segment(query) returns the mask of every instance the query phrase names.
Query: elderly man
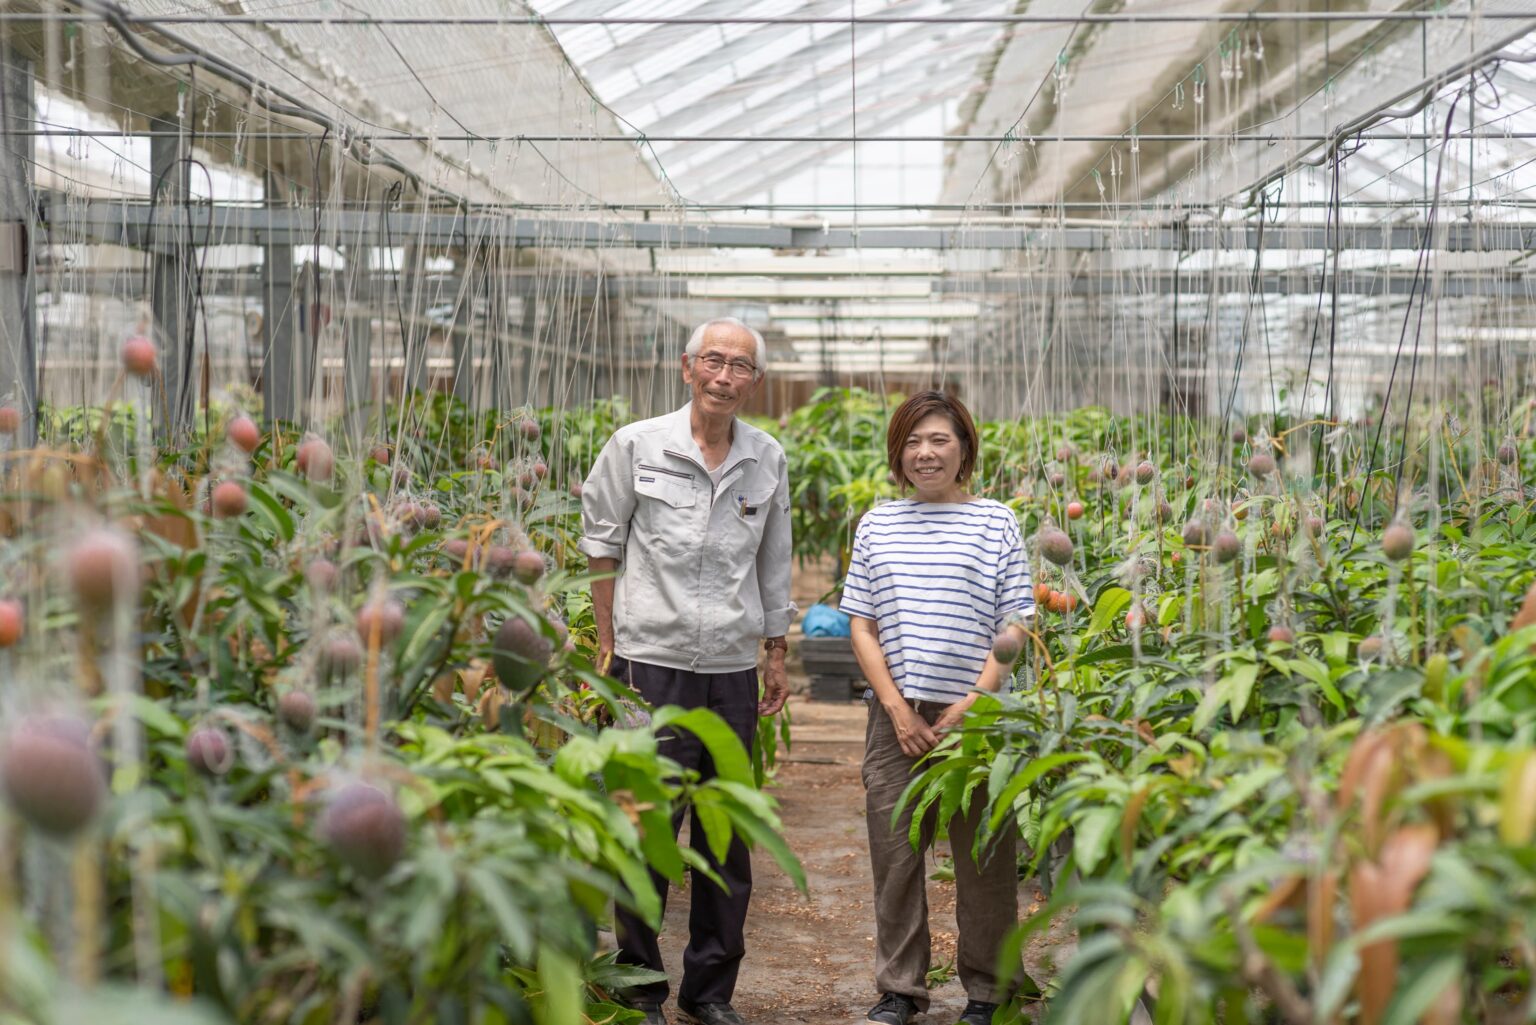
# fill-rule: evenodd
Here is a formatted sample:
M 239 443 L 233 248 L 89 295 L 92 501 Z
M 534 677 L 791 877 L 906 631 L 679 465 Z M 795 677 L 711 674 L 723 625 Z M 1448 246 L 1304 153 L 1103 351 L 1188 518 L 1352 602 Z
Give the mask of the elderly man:
M 795 610 L 790 600 L 791 533 L 785 455 L 777 440 L 735 418 L 763 377 L 766 352 L 762 336 L 736 319 L 707 321 L 693 332 L 682 360 L 682 373 L 693 399 L 674 413 L 624 426 L 606 443 L 582 489 L 584 534 L 580 544 L 594 573 L 619 572 L 591 586 L 601 662 L 652 704 L 707 708 L 719 714 L 749 749 L 760 715 L 775 715 L 786 701 L 785 636 Z M 733 841 L 723 862 L 713 858 L 696 814 L 691 825 L 691 844 L 724 881 L 724 888 L 694 872 L 687 948 L 676 1004 L 683 1020 L 701 1025 L 742 1025 L 730 1003 L 744 949 L 744 926 L 751 887 L 750 855 L 740 839 Z M 656 931 L 621 909 L 615 915 L 621 962 L 664 971 Z M 708 779 L 714 767 L 697 739 L 685 733 L 665 737 L 662 752 Z M 664 1025 L 668 985 L 663 982 L 637 988 L 630 997 L 646 1014 L 645 1025 Z M 757 672 L 759 640 L 766 653 L 761 699 Z M 668 880 L 652 875 L 665 906 Z

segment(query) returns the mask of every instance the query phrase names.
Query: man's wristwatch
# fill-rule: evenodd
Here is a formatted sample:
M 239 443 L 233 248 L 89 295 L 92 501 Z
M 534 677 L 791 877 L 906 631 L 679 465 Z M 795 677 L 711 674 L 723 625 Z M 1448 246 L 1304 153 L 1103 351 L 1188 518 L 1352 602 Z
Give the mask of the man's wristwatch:
M 764 641 L 764 651 L 780 650 L 787 652 L 788 643 L 786 637 L 777 637 L 775 638 L 766 638 Z

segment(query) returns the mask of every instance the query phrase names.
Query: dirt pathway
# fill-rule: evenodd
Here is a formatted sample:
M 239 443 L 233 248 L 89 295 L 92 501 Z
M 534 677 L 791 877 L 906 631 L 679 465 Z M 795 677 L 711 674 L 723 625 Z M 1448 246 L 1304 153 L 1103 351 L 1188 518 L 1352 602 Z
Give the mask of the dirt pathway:
M 747 952 L 734 1003 L 750 1025 L 828 1025 L 864 1021 L 864 1013 L 878 997 L 873 984 L 874 925 L 860 769 L 866 709 L 862 702 L 824 703 L 795 698 L 792 703 L 794 749 L 780 768 L 772 791 L 780 803 L 786 838 L 808 873 L 809 896 L 799 895 L 786 875 L 765 854 L 754 854 L 754 891 L 747 929 Z M 935 966 L 953 964 L 955 939 L 953 883 L 930 881 L 928 891 Z M 687 893 L 673 894 L 661 941 L 669 970 L 678 971 L 687 930 Z M 953 1024 L 967 999 L 959 983 L 951 977 L 932 990 L 931 1012 L 917 1023 Z M 1023 909 L 1030 906 L 1021 892 Z

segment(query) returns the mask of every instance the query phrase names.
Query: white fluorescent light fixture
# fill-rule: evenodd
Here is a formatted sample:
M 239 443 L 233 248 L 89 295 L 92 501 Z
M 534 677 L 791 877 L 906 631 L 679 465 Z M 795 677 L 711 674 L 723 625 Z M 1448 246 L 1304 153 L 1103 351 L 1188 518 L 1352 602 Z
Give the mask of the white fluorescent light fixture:
M 920 339 L 949 337 L 952 325 L 912 321 L 902 322 L 792 321 L 781 325 L 784 335 L 792 339 L 819 338 L 877 341 L 881 339 Z
M 945 262 L 937 258 L 918 259 L 883 257 L 868 258 L 807 256 L 803 257 L 765 257 L 757 258 L 723 257 L 708 251 L 687 251 L 656 255 L 657 271 L 664 274 L 741 276 L 746 275 L 779 277 L 790 276 L 932 276 L 945 274 Z
M 1361 343 L 1345 347 L 1341 346 L 1336 352 L 1334 358 L 1335 362 L 1398 356 L 1402 351 L 1411 356 L 1411 349 L 1401 351 L 1395 343 Z M 1450 342 L 1440 342 L 1437 348 L 1433 343 L 1426 341 L 1421 344 L 1419 356 L 1420 363 L 1425 364 L 1437 356 L 1443 358 L 1453 358 L 1465 355 L 1467 350 L 1465 344 Z
M 981 314 L 980 304 L 966 301 L 950 302 L 898 302 L 887 303 L 857 302 L 844 302 L 833 305 L 810 305 L 771 304 L 768 310 L 769 317 L 774 320 L 798 320 L 863 319 L 888 320 L 973 319 Z
M 878 344 L 856 342 L 845 340 L 796 339 L 790 342 L 792 349 L 804 358 L 818 358 L 824 351 L 834 356 L 847 355 L 870 356 L 882 352 L 889 354 L 927 352 L 931 349 L 928 341 L 915 339 L 888 341 Z
M 1439 332 L 1441 339 L 1449 338 L 1464 341 L 1491 342 L 1536 342 L 1536 327 L 1505 326 L 1499 327 L 1484 327 L 1442 327 Z M 1431 347 L 1421 343 L 1421 355 Z M 770 307 L 770 316 L 777 316 L 771 312 L 773 307 Z
M 886 298 L 927 299 L 931 296 L 932 284 L 925 280 L 857 279 L 818 281 L 787 281 L 775 279 L 749 277 L 712 280 L 688 280 L 686 293 L 692 298 L 735 299 L 791 299 Z
M 920 363 L 897 363 L 891 362 L 882 367 L 877 364 L 833 364 L 833 372 L 852 373 L 871 373 L 881 369 L 888 373 L 936 373 L 940 370 L 953 370 L 970 365 L 965 363 L 955 363 L 941 364 L 924 361 Z M 822 372 L 822 363 L 769 363 L 768 372 L 783 376 L 804 376 Z
M 829 368 L 835 372 L 881 372 L 894 373 L 933 372 L 939 369 L 940 364 L 935 364 L 925 355 L 921 360 L 888 359 L 883 361 L 868 359 L 831 359 Z M 811 374 L 822 372 L 823 364 L 819 361 L 794 362 L 790 361 L 770 361 L 769 372 L 783 376 Z M 946 365 L 951 370 L 967 365 L 964 361 L 956 361 Z

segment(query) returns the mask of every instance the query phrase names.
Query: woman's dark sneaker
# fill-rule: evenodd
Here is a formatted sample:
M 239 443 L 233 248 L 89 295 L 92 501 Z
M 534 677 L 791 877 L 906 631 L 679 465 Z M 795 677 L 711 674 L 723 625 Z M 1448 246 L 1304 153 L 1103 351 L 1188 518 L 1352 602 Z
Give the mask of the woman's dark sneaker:
M 886 993 L 867 1014 L 866 1025 L 906 1025 L 917 1011 L 916 1002 L 902 994 Z
M 967 1004 L 958 1021 L 958 1025 L 991 1025 L 999 1004 L 971 1000 Z

